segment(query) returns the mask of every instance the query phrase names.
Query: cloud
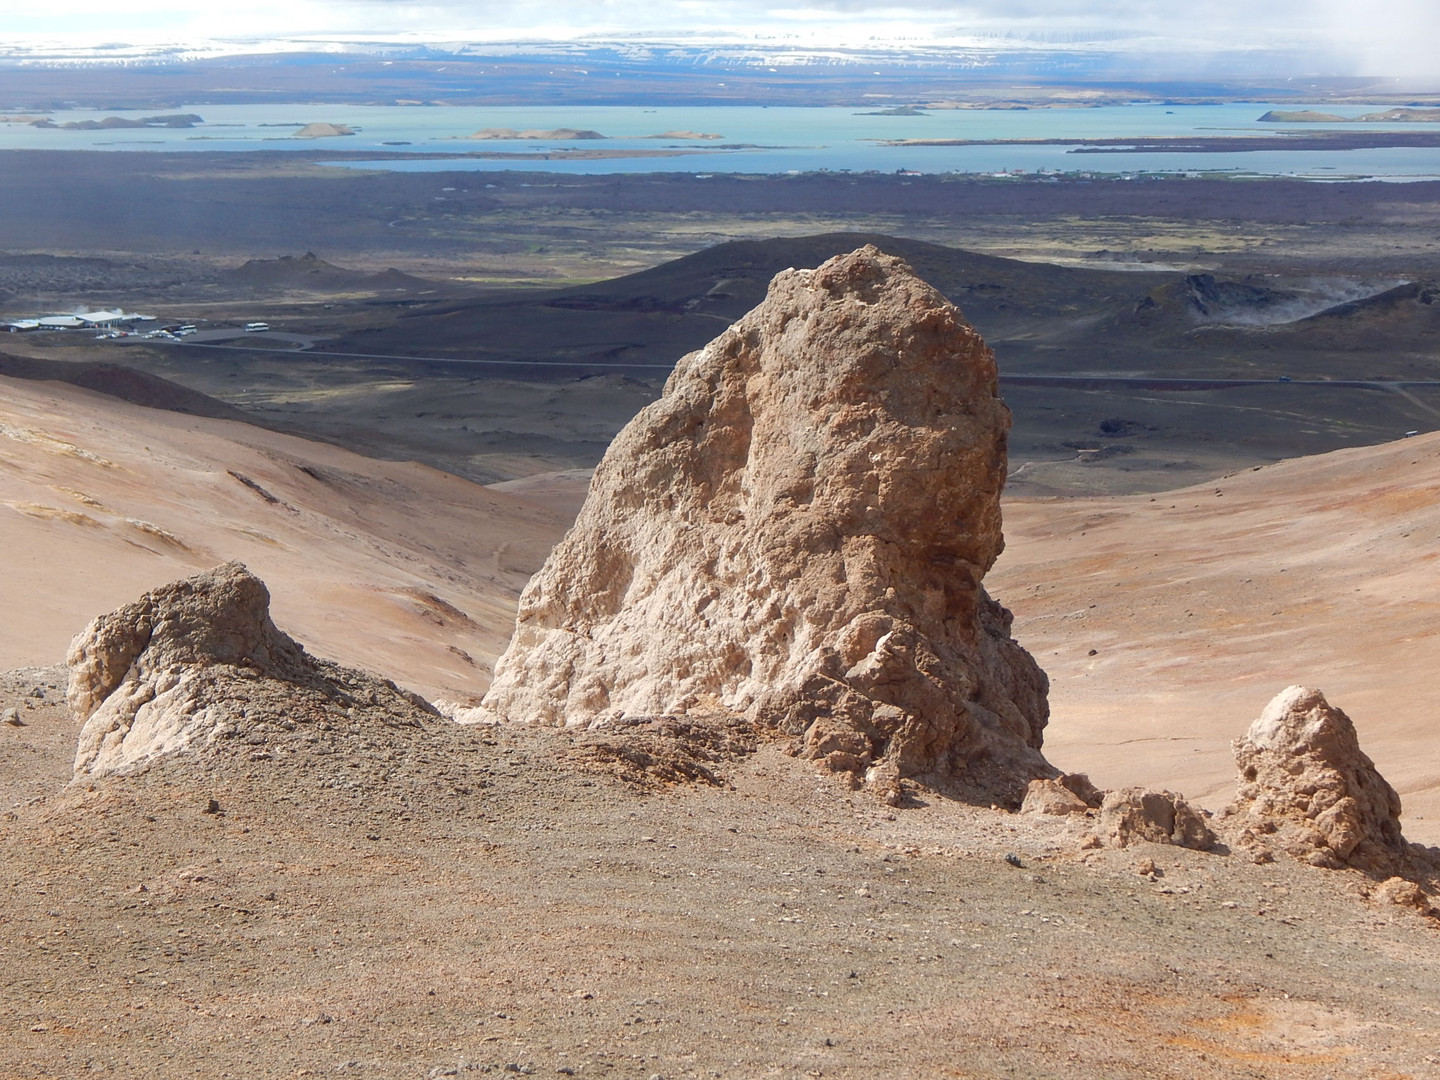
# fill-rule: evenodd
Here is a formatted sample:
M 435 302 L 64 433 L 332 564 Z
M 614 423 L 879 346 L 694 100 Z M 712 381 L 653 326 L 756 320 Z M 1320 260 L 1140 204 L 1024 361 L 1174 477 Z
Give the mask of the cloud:
M 852 32 L 862 41 L 876 27 L 912 26 L 915 32 L 1002 34 L 1111 40 L 1126 36 L 1161 39 L 1182 50 L 1190 46 L 1239 50 L 1301 49 L 1331 56 L 1341 53 L 1356 74 L 1431 74 L 1440 45 L 1440 6 L 1433 0 L 1387 0 L 1381 11 L 1353 0 L 1205 0 L 1025 0 L 793 0 L 778 5 L 745 0 L 654 0 L 642 5 L 614 0 L 495 3 L 464 0 L 350 0 L 331 9 L 370 22 L 377 17 L 402 19 L 407 26 L 464 26 L 477 30 L 547 24 L 630 32 L 687 30 L 770 33 L 831 25 L 835 32 Z
M 1433 0 L 1387 0 L 1382 13 L 1350 0 L 1191 0 L 1182 5 L 1172 0 L 797 0 L 775 5 L 753 0 L 555 0 L 236 0 L 220 5 L 201 5 L 189 0 L 133 0 L 121 9 L 110 0 L 51 0 L 40 13 L 7 15 L 7 35 L 74 34 L 78 26 L 90 37 L 236 38 L 305 34 L 388 35 L 443 40 L 482 40 L 599 35 L 723 34 L 728 37 L 822 36 L 832 43 L 867 44 L 876 38 L 926 39 L 1008 35 L 1017 40 L 1092 42 L 1098 47 L 1123 50 L 1126 38 L 1144 39 L 1143 52 L 1151 54 L 1270 51 L 1308 53 L 1327 68 L 1323 74 L 1435 75 L 1433 58 L 1440 49 L 1440 6 Z

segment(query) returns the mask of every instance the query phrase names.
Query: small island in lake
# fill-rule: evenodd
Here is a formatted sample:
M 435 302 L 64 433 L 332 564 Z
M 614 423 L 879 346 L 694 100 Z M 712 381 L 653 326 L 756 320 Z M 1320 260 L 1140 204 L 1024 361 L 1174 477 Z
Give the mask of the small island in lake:
M 1311 110 L 1292 111 L 1272 110 L 1258 118 L 1258 122 L 1289 123 L 1351 123 L 1440 122 L 1440 108 L 1395 108 L 1383 112 L 1366 114 L 1356 117 L 1348 117 Z
M 346 125 L 323 122 L 307 123 L 293 134 L 295 138 L 324 138 L 355 135 L 355 130 Z
M 570 128 L 517 130 L 510 128 L 484 128 L 467 137 L 473 140 L 554 140 L 559 141 L 582 140 L 599 140 L 609 138 L 595 130 Z

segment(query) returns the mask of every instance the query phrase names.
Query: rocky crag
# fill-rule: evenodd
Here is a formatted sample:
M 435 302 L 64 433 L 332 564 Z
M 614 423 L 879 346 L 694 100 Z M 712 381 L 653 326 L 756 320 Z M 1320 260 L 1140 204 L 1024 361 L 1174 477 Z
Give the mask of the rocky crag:
M 134 772 L 163 757 L 230 750 L 243 761 L 299 759 L 318 746 L 351 783 L 378 783 L 437 730 L 448 726 L 426 702 L 389 682 L 312 657 L 271 622 L 267 587 L 242 565 L 234 562 L 156 589 L 120 609 L 96 619 L 72 642 L 67 658 L 69 672 L 67 703 L 82 725 L 75 762 L 76 779 Z M 364 766 L 345 759 L 349 750 Z
M 1321 691 L 1293 685 L 1276 696 L 1233 748 L 1240 775 L 1236 800 L 1223 814 L 1225 832 L 1262 862 L 1280 852 L 1318 867 L 1356 869 L 1374 877 L 1429 877 L 1435 872 L 1427 850 L 1406 842 L 1400 825 L 1401 799 L 1360 748 L 1354 724 L 1344 712 L 1328 703 Z
M 1259 863 L 1269 863 L 1281 855 L 1321 868 L 1356 870 L 1383 883 L 1376 896 L 1429 911 L 1429 891 L 1440 889 L 1440 852 L 1405 841 L 1400 824 L 1401 798 L 1360 748 L 1354 723 L 1315 689 L 1292 685 L 1276 696 L 1233 747 L 1239 774 L 1235 800 L 1215 818 L 1173 792 L 1134 788 L 1099 792 L 1084 775 L 1063 775 L 1031 781 L 1020 809 L 1022 814 L 1082 818 L 1081 847 L 1126 847 L 1141 843 L 1161 843 L 1208 851 L 1240 850 Z
M 1039 751 L 1048 713 L 1046 676 L 1010 635 L 1011 615 L 987 595 L 981 580 L 1003 548 L 1000 510 L 1010 413 L 997 394 L 994 355 L 956 309 L 901 262 L 868 246 L 813 269 L 779 273 L 764 302 L 701 350 L 681 359 L 660 398 L 621 432 L 598 468 L 577 522 L 521 597 L 515 633 L 480 710 L 467 717 L 592 728 L 659 715 L 743 726 L 791 737 L 796 752 L 899 798 L 899 781 L 907 776 L 964 796 L 1016 804 L 1030 779 L 1056 775 Z

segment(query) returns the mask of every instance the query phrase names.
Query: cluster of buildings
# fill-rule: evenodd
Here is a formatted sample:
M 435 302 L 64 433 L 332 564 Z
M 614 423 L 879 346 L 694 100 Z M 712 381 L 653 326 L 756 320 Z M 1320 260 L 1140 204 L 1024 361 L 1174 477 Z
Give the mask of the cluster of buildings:
M 130 331 L 136 323 L 152 323 L 157 321 L 156 316 L 130 313 L 117 309 L 41 316 L 33 319 L 17 319 L 0 321 L 0 331 L 19 332 L 46 330 L 91 329 L 106 332 Z

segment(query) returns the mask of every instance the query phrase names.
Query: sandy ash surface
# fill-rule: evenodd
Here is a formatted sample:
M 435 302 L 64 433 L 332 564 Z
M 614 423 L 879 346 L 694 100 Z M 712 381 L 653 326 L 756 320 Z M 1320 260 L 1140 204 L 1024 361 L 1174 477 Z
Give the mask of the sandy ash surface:
M 0 1073 L 9 1076 L 431 1077 L 474 1073 L 589 1076 L 1368 1077 L 1433 1075 L 1440 979 L 1434 923 L 1408 910 L 1372 905 L 1359 875 L 1160 847 L 1082 853 L 1073 827 L 919 797 L 915 808 L 892 810 L 765 746 L 752 756 L 720 763 L 724 786 L 632 784 L 555 730 L 455 728 L 435 732 L 424 770 L 398 768 L 384 785 L 342 779 L 375 761 L 327 758 L 327 744 L 284 764 L 233 753 L 176 757 L 139 775 L 66 788 L 76 726 L 58 702 L 60 669 L 28 669 L 0 678 L 0 707 L 16 707 L 24 726 L 0 725 L 0 857 L 5 885 L 0 941 L 7 1007 L 0 1021 Z
M 1051 676 L 1052 722 L 1046 733 L 1046 755 L 1061 768 L 1090 772 L 1105 787 L 1144 783 L 1171 787 L 1218 809 L 1234 790 L 1230 746 L 1278 691 L 1294 683 L 1318 687 L 1355 721 L 1362 747 L 1403 797 L 1406 836 L 1425 843 L 1440 843 L 1440 758 L 1435 754 L 1429 684 L 1440 657 L 1434 572 L 1440 529 L 1440 437 L 1433 435 L 1293 460 L 1171 492 L 1108 498 L 1011 500 L 1004 506 L 1007 548 L 986 586 L 1017 615 L 1013 631 Z
M 563 530 L 564 519 L 546 509 L 413 462 L 385 462 L 243 424 L 139 407 L 66 385 L 0 378 L 0 540 L 7 553 L 0 594 L 7 616 L 0 630 L 0 667 L 62 660 L 68 641 L 94 617 L 132 600 L 148 589 L 235 558 L 244 562 L 272 588 L 276 618 L 318 655 L 390 677 L 423 694 L 464 699 L 484 691 L 491 661 L 512 632 L 515 597 Z

